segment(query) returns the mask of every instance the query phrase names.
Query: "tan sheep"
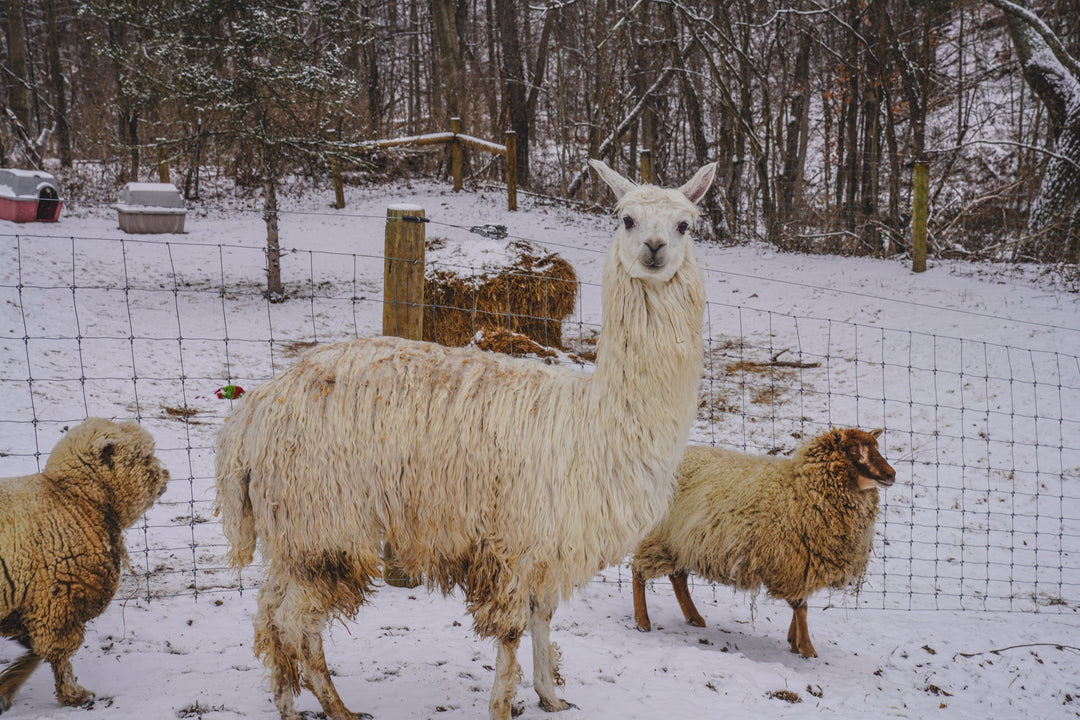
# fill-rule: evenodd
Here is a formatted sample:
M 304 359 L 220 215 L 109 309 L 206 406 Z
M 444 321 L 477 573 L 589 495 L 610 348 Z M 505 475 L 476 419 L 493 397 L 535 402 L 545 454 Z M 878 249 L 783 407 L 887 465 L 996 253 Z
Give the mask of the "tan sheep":
M 53 668 L 57 700 L 66 705 L 78 705 L 92 700 L 95 694 L 77 684 L 69 659 L 82 644 L 86 622 L 101 614 L 114 596 L 126 554 L 122 531 L 136 521 L 165 490 L 169 474 L 154 455 L 154 441 L 148 433 L 133 423 L 118 423 L 91 417 L 66 433 L 55 446 L 42 473 L 0 480 L 0 635 L 13 638 L 29 650 L 0 674 L 0 713 L 10 708 L 19 688 L 44 658 Z
M 687 590 L 687 573 L 694 572 L 708 581 L 731 585 L 740 590 L 754 590 L 764 586 L 772 596 L 788 601 L 794 612 L 787 637 L 792 651 L 807 657 L 817 657 L 806 626 L 806 601 L 808 596 L 826 587 L 842 588 L 862 576 L 869 558 L 878 503 L 877 488 L 893 485 L 895 472 L 878 451 L 877 440 L 883 430 L 833 429 L 803 444 L 792 457 L 753 456 L 728 449 L 689 446 L 679 468 L 677 492 L 668 513 L 637 547 L 632 563 L 635 619 L 640 630 L 651 630 L 645 599 L 645 580 L 667 573 L 687 623 L 700 627 L 705 625 Z

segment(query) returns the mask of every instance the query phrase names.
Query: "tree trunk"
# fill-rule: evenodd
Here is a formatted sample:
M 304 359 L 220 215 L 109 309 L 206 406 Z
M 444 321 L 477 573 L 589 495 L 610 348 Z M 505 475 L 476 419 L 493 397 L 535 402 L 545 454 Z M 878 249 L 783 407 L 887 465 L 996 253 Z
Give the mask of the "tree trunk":
M 865 70 L 866 78 L 863 84 L 862 101 L 862 117 L 863 121 L 860 190 L 861 201 L 859 211 L 860 236 L 863 244 L 876 254 L 881 254 L 882 242 L 879 212 L 879 198 L 881 155 L 881 110 L 882 86 L 885 81 L 885 68 L 879 58 L 883 59 L 887 41 L 885 34 L 885 0 L 874 0 L 869 8 L 871 24 L 869 39 L 870 43 L 865 52 Z
M 432 26 L 434 61 L 437 72 L 432 85 L 434 107 L 445 108 L 445 112 L 437 121 L 448 127 L 450 118 L 456 117 L 464 119 L 463 112 L 464 108 L 463 101 L 466 95 L 464 84 L 464 62 L 459 39 L 460 35 L 457 23 L 457 0 L 430 0 L 430 7 Z
M 23 0 L 6 0 L 5 4 L 7 39 L 8 81 L 9 89 L 8 106 L 28 137 L 32 136 L 29 81 L 26 42 L 26 26 Z
M 278 206 L 276 192 L 277 181 L 271 167 L 264 167 L 264 206 L 263 217 L 267 231 L 267 287 L 268 297 L 271 302 L 281 302 L 285 300 L 285 295 L 281 275 L 278 212 Z
M 529 187 L 529 149 L 530 127 L 523 57 L 518 26 L 517 5 L 513 0 L 495 0 L 495 14 L 502 55 L 502 71 L 505 90 L 509 129 L 515 132 L 517 137 L 516 151 L 518 182 L 522 187 Z
M 1025 80 L 1047 108 L 1053 139 L 1050 155 L 1040 187 L 1032 206 L 1028 222 L 1029 236 L 1019 249 L 1019 258 L 1051 262 L 1077 263 L 1080 259 L 1080 63 L 1065 51 L 1063 44 L 1039 18 L 1025 8 L 1005 0 L 990 0 L 1005 12 L 1009 31 L 1021 61 Z
M 65 83 L 60 57 L 60 49 L 62 38 L 56 16 L 56 0 L 42 0 L 47 34 L 47 49 L 49 72 L 53 92 L 56 128 L 56 136 L 61 166 L 68 169 L 72 166 L 72 152 Z
M 802 183 L 804 174 L 806 141 L 809 124 L 809 76 L 811 37 L 807 31 L 801 30 L 799 34 L 799 42 L 792 81 L 792 88 L 788 104 L 788 120 L 786 124 L 786 133 L 783 168 L 779 184 L 777 201 L 778 220 L 781 225 L 788 225 L 794 218 L 796 209 L 802 199 Z
M 362 24 L 362 57 L 363 75 L 367 98 L 367 109 L 369 130 L 373 138 L 379 138 L 382 130 L 382 95 L 380 82 L 379 67 L 373 30 L 374 24 L 371 14 L 371 6 L 369 2 L 361 2 L 360 9 Z

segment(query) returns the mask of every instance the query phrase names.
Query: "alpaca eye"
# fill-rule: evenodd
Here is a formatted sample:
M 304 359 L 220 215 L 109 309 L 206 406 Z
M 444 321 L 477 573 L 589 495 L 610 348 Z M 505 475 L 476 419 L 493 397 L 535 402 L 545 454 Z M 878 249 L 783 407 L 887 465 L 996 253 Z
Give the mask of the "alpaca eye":
M 689 227 L 689 223 L 685 221 L 681 221 L 677 226 L 677 231 L 681 234 L 685 234 Z
M 631 229 L 635 226 L 635 222 L 633 218 L 629 216 L 624 216 L 623 219 L 624 225 L 627 230 Z

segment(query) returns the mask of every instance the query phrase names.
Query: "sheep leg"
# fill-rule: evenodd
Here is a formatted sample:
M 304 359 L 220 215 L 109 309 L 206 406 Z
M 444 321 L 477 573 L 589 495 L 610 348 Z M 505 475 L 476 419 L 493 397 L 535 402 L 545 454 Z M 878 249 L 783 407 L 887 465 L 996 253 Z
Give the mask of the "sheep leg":
M 11 708 L 16 694 L 23 684 L 38 666 L 42 658 L 32 652 L 28 652 L 11 663 L 0 675 L 0 714 Z
M 789 601 L 793 614 L 788 634 L 788 641 L 792 653 L 800 653 L 804 658 L 817 657 L 816 651 L 810 640 L 806 618 L 807 606 L 805 598 L 793 601 Z
M 676 598 L 683 613 L 687 623 L 696 627 L 704 627 L 706 623 L 696 608 L 692 600 L 688 590 L 687 579 L 688 576 L 686 572 L 680 572 L 669 575 Z
M 58 701 L 65 705 L 74 706 L 86 703 L 95 697 L 94 693 L 78 684 L 74 674 L 68 655 L 62 659 L 48 658 L 53 670 L 55 685 L 55 693 Z
M 27 639 L 26 644 L 34 656 L 39 656 L 51 665 L 54 677 L 56 698 L 62 704 L 71 706 L 80 705 L 94 698 L 94 693 L 78 684 L 72 669 L 70 659 L 81 646 L 84 638 L 85 626 L 73 619 L 81 609 L 68 595 L 54 593 L 49 604 L 37 610 L 26 623 Z M 65 622 L 57 624 L 54 619 L 64 618 Z
M 541 599 L 532 598 L 530 604 L 529 630 L 532 642 L 534 671 L 534 688 L 540 699 L 540 707 L 544 710 L 550 712 L 565 710 L 574 706 L 556 695 L 555 687 L 565 684 L 558 668 L 560 653 L 558 646 L 550 641 L 550 622 L 558 602 L 558 595 L 550 592 Z
M 489 703 L 489 711 L 491 720 L 512 720 L 512 702 L 516 693 L 516 686 L 522 670 L 516 659 L 516 652 L 519 645 L 521 634 L 517 632 L 499 638 L 495 677 Z
M 651 631 L 651 622 L 648 615 L 645 592 L 646 589 L 644 575 L 635 569 L 632 574 L 633 580 L 633 597 L 634 615 L 638 630 L 646 632 Z

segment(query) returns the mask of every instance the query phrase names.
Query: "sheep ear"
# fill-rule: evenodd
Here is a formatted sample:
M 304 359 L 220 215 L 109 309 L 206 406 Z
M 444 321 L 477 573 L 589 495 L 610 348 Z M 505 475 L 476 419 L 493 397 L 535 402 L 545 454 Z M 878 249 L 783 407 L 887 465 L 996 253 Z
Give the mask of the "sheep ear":
M 108 439 L 100 447 L 99 452 L 101 463 L 106 467 L 112 470 L 114 466 L 113 459 L 115 451 L 115 444 L 112 439 Z
M 870 435 L 871 435 L 876 439 L 880 437 L 883 433 L 883 429 L 882 428 L 878 428 L 870 431 Z
M 594 159 L 590 159 L 589 164 L 599 175 L 602 180 L 611 188 L 617 200 L 620 200 L 628 192 L 636 187 L 634 183 L 624 177 L 612 169 L 602 161 Z
M 678 189 L 692 202 L 697 204 L 705 194 L 714 180 L 717 168 L 717 163 L 713 162 L 704 166 L 685 184 Z

